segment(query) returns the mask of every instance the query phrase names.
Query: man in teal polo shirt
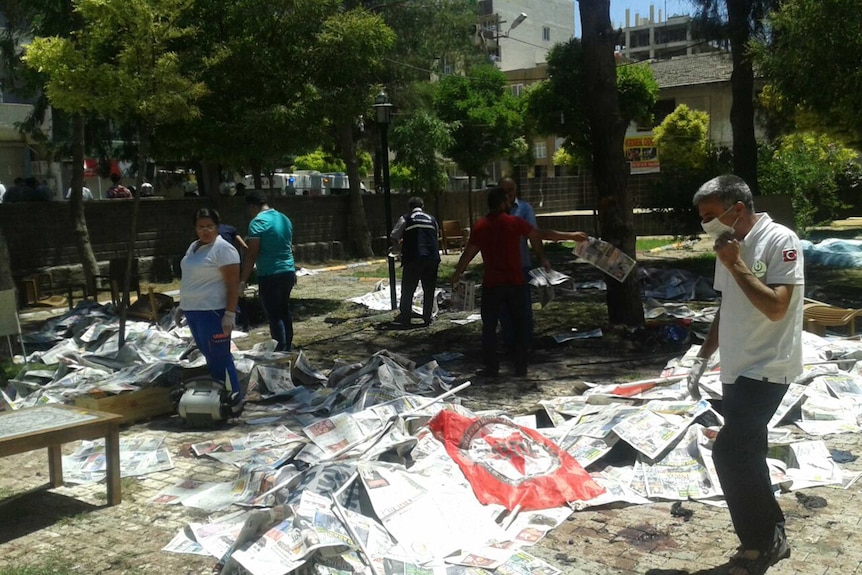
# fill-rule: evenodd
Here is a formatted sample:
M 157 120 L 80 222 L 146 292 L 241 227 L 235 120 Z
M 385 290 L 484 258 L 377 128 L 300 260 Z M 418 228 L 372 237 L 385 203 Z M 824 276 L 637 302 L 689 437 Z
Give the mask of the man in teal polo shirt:
M 293 329 L 290 308 L 290 293 L 296 282 L 296 277 L 292 247 L 293 228 L 290 219 L 280 212 L 269 207 L 266 193 L 260 190 L 255 190 L 246 195 L 246 201 L 249 213 L 252 218 L 246 240 L 248 247 L 243 264 L 241 279 L 243 285 L 247 282 L 252 270 L 256 266 L 261 304 L 268 318 L 271 337 L 277 342 L 276 351 L 290 351 L 292 347 Z

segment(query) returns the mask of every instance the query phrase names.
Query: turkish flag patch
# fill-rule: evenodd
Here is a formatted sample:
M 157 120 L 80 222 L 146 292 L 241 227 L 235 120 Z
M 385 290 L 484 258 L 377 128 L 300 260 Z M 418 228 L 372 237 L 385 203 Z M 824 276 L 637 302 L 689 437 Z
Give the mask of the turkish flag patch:
M 782 251 L 783 261 L 786 262 L 792 262 L 797 261 L 797 249 L 787 249 Z

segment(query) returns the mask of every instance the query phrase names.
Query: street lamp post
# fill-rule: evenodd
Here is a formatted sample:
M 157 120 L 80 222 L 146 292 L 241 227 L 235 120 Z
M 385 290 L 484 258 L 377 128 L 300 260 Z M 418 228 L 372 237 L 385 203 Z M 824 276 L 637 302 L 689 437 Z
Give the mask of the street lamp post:
M 387 247 L 389 235 L 393 226 L 392 217 L 389 160 L 388 129 L 391 119 L 391 110 L 393 106 L 385 93 L 381 91 L 375 99 L 374 105 L 377 123 L 380 127 L 382 171 L 385 209 Z M 390 289 L 391 309 L 396 310 L 397 308 L 395 261 L 394 255 L 388 254 L 388 265 Z

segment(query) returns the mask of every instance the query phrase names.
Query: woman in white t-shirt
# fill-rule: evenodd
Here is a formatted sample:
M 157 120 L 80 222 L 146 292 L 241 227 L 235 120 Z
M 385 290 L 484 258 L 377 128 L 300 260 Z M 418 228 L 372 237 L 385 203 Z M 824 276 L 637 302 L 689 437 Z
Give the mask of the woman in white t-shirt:
M 215 210 L 203 208 L 196 212 L 194 220 L 198 239 L 190 245 L 181 262 L 182 278 L 180 292 L 180 308 L 185 315 L 193 337 L 200 351 L 205 356 L 212 379 L 223 382 L 229 378 L 233 395 L 234 405 L 239 408 L 243 399 L 236 370 L 230 350 L 231 333 L 235 325 L 238 301 L 240 261 L 238 250 L 218 235 L 219 215 Z

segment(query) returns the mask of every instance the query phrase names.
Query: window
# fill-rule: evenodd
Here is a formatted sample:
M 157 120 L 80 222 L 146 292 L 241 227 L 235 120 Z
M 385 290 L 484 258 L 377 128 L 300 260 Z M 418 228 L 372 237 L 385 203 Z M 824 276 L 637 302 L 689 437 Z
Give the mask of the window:
M 511 86 L 511 91 L 512 95 L 516 97 L 520 97 L 523 93 L 524 89 L 524 84 L 514 84 L 512 85 Z
M 538 142 L 534 143 L 534 157 L 537 159 L 543 159 L 547 158 L 547 143 L 543 141 L 544 142 Z
M 542 29 L 542 40 L 548 42 L 550 41 L 551 37 L 551 32 L 550 27 L 544 26 Z
M 541 178 L 546 176 L 546 167 L 541 165 L 535 165 L 534 168 L 534 177 L 537 178 Z

